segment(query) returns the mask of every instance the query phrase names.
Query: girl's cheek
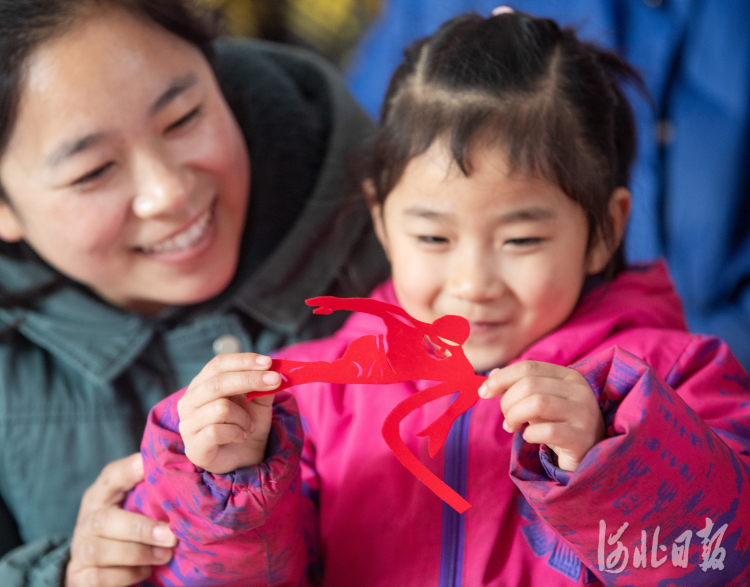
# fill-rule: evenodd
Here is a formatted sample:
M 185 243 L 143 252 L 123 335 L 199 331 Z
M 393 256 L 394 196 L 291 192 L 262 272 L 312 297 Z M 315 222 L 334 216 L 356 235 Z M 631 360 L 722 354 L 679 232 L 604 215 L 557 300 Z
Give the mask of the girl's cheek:
M 553 263 L 544 262 L 546 259 L 530 257 L 520 260 L 512 270 L 508 272 L 508 282 L 513 284 L 515 295 L 526 308 L 531 310 L 537 315 L 542 315 L 554 321 L 561 312 L 560 306 L 567 306 L 567 300 L 570 296 L 567 291 L 565 270 Z
M 546 272 L 540 274 L 540 279 L 534 283 L 533 295 L 536 300 L 537 311 L 546 315 L 546 319 L 550 328 L 555 328 L 565 321 L 575 307 L 582 288 L 582 276 L 580 271 L 577 272 L 561 263 L 556 267 L 549 267 Z
M 419 320 L 432 321 L 435 317 L 433 310 L 436 301 L 443 291 L 441 268 L 436 259 L 416 254 L 412 255 L 403 255 L 398 259 L 393 258 L 392 271 L 395 287 L 399 301 L 410 314 Z
M 432 288 L 432 284 L 434 277 L 428 267 L 423 264 L 402 260 L 401 262 L 393 265 L 393 278 L 397 288 L 414 299 L 424 299 Z

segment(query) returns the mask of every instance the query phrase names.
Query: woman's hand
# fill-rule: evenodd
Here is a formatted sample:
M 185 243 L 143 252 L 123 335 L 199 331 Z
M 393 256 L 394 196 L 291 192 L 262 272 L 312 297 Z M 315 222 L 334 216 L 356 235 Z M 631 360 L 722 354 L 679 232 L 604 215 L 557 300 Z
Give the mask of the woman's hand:
M 180 421 L 179 430 L 184 442 L 186 455 L 192 463 L 212 473 L 221 474 L 243 467 L 257 464 L 263 461 L 269 432 L 271 427 L 273 395 L 257 397 L 248 402 L 244 394 L 254 391 L 269 391 L 279 386 L 281 379 L 278 373 L 267 371 L 271 364 L 270 357 L 249 353 L 217 354 L 194 379 L 177 405 Z
M 580 373 L 572 369 L 544 362 L 524 361 L 491 372 L 487 380 L 479 389 L 479 395 L 484 398 L 501 397 L 501 408 L 505 417 L 503 428 L 510 433 L 524 428 L 523 437 L 526 442 L 546 445 L 556 453 L 559 467 L 564 470 L 574 471 L 590 448 L 607 436 L 603 418 L 596 399 L 588 383 Z
M 146 516 L 121 509 L 126 493 L 143 479 L 143 465 L 140 452 L 128 457 L 109 463 L 83 495 L 71 546 L 71 557 L 66 570 L 65 587 L 126 587 L 144 580 L 151 574 L 152 566 L 166 564 L 171 558 L 176 539 L 166 523 L 153 520 Z

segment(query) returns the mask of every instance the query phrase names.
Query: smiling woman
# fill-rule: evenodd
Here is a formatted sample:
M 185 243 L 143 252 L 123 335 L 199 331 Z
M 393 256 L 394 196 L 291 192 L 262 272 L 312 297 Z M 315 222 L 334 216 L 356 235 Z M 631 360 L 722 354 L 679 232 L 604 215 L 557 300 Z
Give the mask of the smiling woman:
M 202 302 L 225 289 L 236 270 L 248 196 L 249 170 L 247 149 L 238 125 L 222 95 L 208 62 L 197 47 L 118 6 L 86 19 L 73 33 L 48 41 L 29 57 L 27 74 L 15 124 L 0 164 L 0 180 L 9 198 L 0 215 L 0 237 L 9 242 L 23 239 L 48 263 L 115 305 L 142 312 L 155 312 L 165 305 Z
M 132 584 L 147 576 L 151 565 L 166 561 L 174 538 L 163 525 L 119 508 L 124 493 L 140 479 L 139 459 L 114 461 L 138 450 L 148 409 L 169 393 L 188 384 L 226 339 L 234 349 L 266 353 L 283 344 L 331 333 L 341 322 L 337 315 L 308 317 L 304 299 L 320 295 L 363 296 L 385 275 L 386 263 L 372 233 L 364 204 L 348 207 L 342 223 L 346 157 L 370 131 L 370 125 L 330 66 L 304 52 L 247 41 L 215 41 L 209 24 L 183 0 L 0 0 L 0 328 L 6 334 L 0 346 L 0 556 L 0 585 L 65 584 Z

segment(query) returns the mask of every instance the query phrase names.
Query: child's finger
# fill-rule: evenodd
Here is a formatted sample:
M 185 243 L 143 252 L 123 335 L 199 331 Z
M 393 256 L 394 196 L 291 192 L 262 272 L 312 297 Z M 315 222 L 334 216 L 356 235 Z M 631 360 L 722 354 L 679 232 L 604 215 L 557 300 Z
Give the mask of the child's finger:
M 554 396 L 560 398 L 569 398 L 569 391 L 566 385 L 558 379 L 554 379 L 545 377 L 525 377 L 512 385 L 502 396 L 500 401 L 503 414 L 507 415 L 512 409 L 518 403 L 534 396 Z M 543 402 L 543 399 L 539 398 L 533 401 Z
M 197 409 L 218 399 L 246 393 L 253 391 L 269 391 L 277 388 L 281 384 L 281 379 L 278 373 L 271 371 L 238 371 L 218 373 L 196 386 L 191 385 L 178 403 L 178 411 L 182 408 Z
M 566 422 L 570 409 L 570 402 L 563 398 L 550 394 L 533 394 L 522 398 L 511 406 L 507 411 L 503 410 L 505 418 L 502 427 L 509 432 L 514 432 L 520 429 L 527 423 L 542 422 Z
M 543 444 L 552 448 L 558 454 L 558 467 L 568 470 L 575 470 L 576 466 L 595 443 L 591 438 L 583 438 L 580 431 L 566 423 L 542 422 L 528 425 L 523 433 L 523 437 L 526 442 L 532 444 Z
M 562 430 L 564 423 L 556 422 L 536 422 L 527 426 L 523 432 L 523 437 L 526 442 L 532 444 L 541 444 L 559 446 L 565 446 L 564 434 Z M 562 442 L 562 444 L 555 444 L 555 442 Z
M 532 444 L 544 444 L 549 446 L 553 446 L 560 450 L 564 450 L 570 452 L 581 452 L 585 453 L 593 444 L 588 444 L 588 439 L 581 438 L 581 432 L 566 422 L 541 422 L 530 424 L 524 431 L 523 436 L 525 441 Z
M 240 427 L 234 424 L 212 424 L 194 434 L 192 445 L 194 454 L 214 454 L 219 447 L 230 444 L 237 444 L 244 443 L 247 438 L 246 432 Z M 194 460 L 189 456 L 190 460 Z
M 271 406 L 274 402 L 274 395 L 263 395 L 265 396 L 254 397 L 247 401 L 252 404 L 256 404 L 266 408 Z
M 183 437 L 194 435 L 208 426 L 215 424 L 233 424 L 240 427 L 246 434 L 251 434 L 255 427 L 250 416 L 240 406 L 228 399 L 220 399 L 180 416 L 179 430 Z
M 254 353 L 224 353 L 216 356 L 210 361 L 206 365 L 194 379 L 191 384 L 191 386 L 200 384 L 223 372 L 237 372 L 257 370 L 263 371 L 268 369 L 271 365 L 272 361 L 270 357 Z
M 549 363 L 537 361 L 523 361 L 501 369 L 495 369 L 491 371 L 487 379 L 478 390 L 479 396 L 486 399 L 501 396 L 520 380 L 529 377 L 540 377 L 556 379 L 565 379 L 570 377 L 570 369 Z

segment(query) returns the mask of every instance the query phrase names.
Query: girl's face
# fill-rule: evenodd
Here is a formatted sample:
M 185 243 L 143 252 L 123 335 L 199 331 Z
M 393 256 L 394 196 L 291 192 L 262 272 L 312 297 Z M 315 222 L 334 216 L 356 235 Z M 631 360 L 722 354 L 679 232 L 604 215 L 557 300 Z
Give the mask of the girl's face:
M 501 147 L 479 146 L 471 152 L 472 173 L 467 177 L 460 171 L 443 143 L 436 142 L 429 150 L 409 162 L 400 181 L 386 199 L 385 204 L 372 210 L 377 233 L 389 257 L 397 296 L 404 309 L 417 319 L 428 322 L 447 314 L 461 315 L 471 323 L 471 335 L 462 347 L 477 372 L 507 364 L 532 343 L 557 327 L 569 316 L 579 298 L 586 275 L 602 271 L 609 259 L 609 247 L 600 243 L 587 252 L 588 223 L 584 210 L 557 186 L 541 179 L 508 174 L 507 155 Z
M 249 189 L 249 160 L 243 137 L 221 93 L 208 62 L 196 47 L 153 23 L 117 8 L 106 8 L 84 20 L 68 32 L 41 45 L 29 58 L 23 83 L 18 116 L 7 148 L 0 159 L 0 181 L 10 200 L 0 204 L 0 238 L 9 241 L 25 239 L 36 252 L 59 271 L 84 284 L 115 305 L 148 314 L 168 304 L 187 304 L 203 301 L 221 292 L 231 280 L 237 265 Z

